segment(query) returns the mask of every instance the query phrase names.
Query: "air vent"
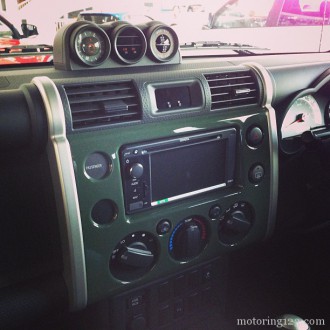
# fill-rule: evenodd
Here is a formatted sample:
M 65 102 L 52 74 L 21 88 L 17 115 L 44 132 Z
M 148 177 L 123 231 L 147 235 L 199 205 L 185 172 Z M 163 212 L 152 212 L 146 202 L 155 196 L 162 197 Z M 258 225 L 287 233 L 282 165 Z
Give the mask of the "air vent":
M 130 80 L 126 82 L 106 83 L 99 84 L 77 85 L 69 85 L 64 87 L 67 95 L 71 110 L 73 129 L 77 129 L 101 126 L 106 125 L 133 121 L 141 119 L 141 109 L 138 95 L 134 86 Z
M 132 64 L 136 63 L 142 59 L 145 54 L 147 46 L 146 39 L 142 31 L 138 28 L 134 26 L 124 24 L 123 26 L 119 24 L 118 29 L 114 29 L 113 33 L 114 37 L 113 41 L 115 53 L 120 61 L 126 64 Z
M 216 110 L 230 107 L 257 104 L 259 100 L 259 89 L 257 80 L 250 70 L 244 71 L 228 72 L 224 73 L 208 74 L 205 75 L 209 85 L 212 97 L 212 101 L 211 110 Z

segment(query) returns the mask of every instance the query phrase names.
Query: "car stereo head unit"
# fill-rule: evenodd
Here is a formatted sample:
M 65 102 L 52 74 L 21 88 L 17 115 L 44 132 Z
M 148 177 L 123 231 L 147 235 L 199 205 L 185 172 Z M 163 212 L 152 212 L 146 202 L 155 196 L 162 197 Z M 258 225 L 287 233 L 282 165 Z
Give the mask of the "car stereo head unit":
M 230 128 L 225 130 L 209 131 L 204 133 L 142 143 L 123 146 L 120 151 L 121 165 L 126 213 L 128 214 L 147 209 L 210 191 L 230 186 L 234 181 L 235 166 L 236 128 Z

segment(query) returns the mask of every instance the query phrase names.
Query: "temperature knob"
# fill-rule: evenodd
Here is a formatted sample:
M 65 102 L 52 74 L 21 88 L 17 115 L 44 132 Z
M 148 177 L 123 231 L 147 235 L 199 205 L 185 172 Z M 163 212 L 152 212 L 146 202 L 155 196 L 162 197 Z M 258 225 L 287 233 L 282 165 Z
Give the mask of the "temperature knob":
M 252 225 L 253 219 L 253 212 L 252 208 L 248 203 L 244 202 L 239 202 L 232 205 L 225 213 L 220 219 L 219 230 L 219 238 L 223 243 L 228 244 L 234 244 L 238 242 L 246 236 L 250 229 Z
M 114 250 L 113 250 L 110 261 L 110 270 L 114 276 L 122 280 L 132 280 L 141 276 L 150 270 L 153 266 L 155 264 L 158 253 L 158 246 L 155 237 L 149 233 L 145 232 L 136 232 L 127 236 L 119 242 Z
M 194 217 L 186 219 L 180 222 L 174 229 L 171 235 L 169 243 L 169 250 L 171 254 L 175 259 L 185 261 L 193 258 L 199 254 L 205 247 L 207 243 L 207 230 L 205 222 L 202 218 L 195 216 Z

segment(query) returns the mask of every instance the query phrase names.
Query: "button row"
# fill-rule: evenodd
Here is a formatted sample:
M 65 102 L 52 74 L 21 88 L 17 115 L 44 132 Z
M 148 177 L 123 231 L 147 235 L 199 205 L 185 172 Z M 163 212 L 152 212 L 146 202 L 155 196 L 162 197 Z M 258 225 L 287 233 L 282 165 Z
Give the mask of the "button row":
M 112 300 L 112 305 L 111 310 L 116 313 L 116 318 L 122 326 L 117 329 L 124 330 L 138 330 L 145 329 L 154 330 L 181 329 L 184 324 L 193 324 L 192 318 L 194 318 L 202 311 L 208 311 L 214 308 L 218 308 L 223 306 L 220 299 L 223 291 L 221 283 L 225 283 L 222 279 L 226 266 L 222 263 L 218 262 L 213 262 L 167 278 L 163 280 L 135 291 L 129 294 L 123 294 Z M 215 285 L 215 278 L 217 281 Z
M 158 292 L 158 302 L 164 302 L 172 298 L 175 298 L 185 294 L 186 293 L 199 286 L 211 281 L 213 278 L 213 272 L 212 267 L 213 266 L 209 265 L 200 270 L 201 269 L 194 270 L 186 274 L 182 274 L 176 277 L 171 281 L 167 281 L 159 285 Z
M 160 327 L 169 323 L 174 319 L 178 319 L 182 317 L 186 314 L 189 314 L 200 309 L 202 305 L 204 307 L 212 303 L 212 290 L 211 286 L 203 288 L 201 291 L 195 291 L 191 293 L 185 298 L 175 300 L 166 304 L 162 304 L 159 308 L 158 313 L 158 323 Z

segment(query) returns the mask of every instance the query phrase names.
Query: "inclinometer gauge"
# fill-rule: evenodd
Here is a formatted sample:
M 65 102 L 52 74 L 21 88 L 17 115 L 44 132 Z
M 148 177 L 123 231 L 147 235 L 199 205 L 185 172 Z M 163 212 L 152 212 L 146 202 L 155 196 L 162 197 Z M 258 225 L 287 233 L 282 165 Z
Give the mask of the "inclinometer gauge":
M 147 32 L 148 36 L 149 44 L 149 56 L 154 60 L 161 62 L 166 62 L 172 59 L 176 54 L 178 50 L 179 44 L 178 38 L 174 30 L 168 26 L 161 24 L 155 24 L 150 27 Z

